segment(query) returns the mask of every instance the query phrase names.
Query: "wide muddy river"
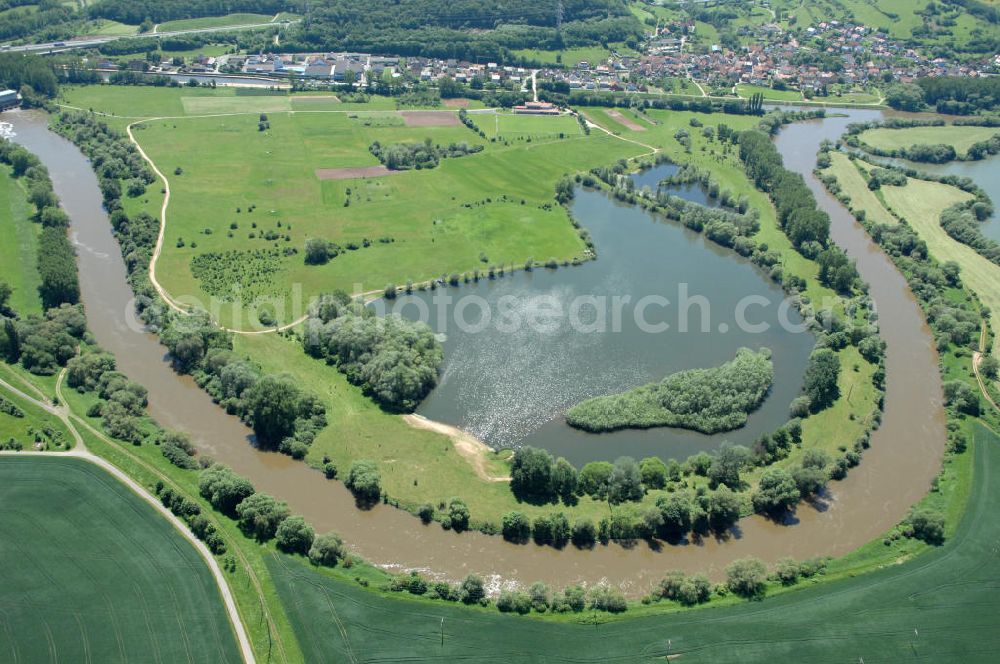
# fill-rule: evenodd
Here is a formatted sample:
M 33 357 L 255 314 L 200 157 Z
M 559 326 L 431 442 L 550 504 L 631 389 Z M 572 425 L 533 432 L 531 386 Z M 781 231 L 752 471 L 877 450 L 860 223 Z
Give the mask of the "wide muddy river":
M 424 526 L 408 513 L 383 506 L 361 512 L 342 484 L 325 480 L 320 473 L 279 454 L 263 452 L 251 445 L 251 431 L 215 405 L 189 378 L 175 374 L 164 358 L 164 348 L 136 325 L 122 261 L 89 163 L 72 144 L 46 130 L 46 115 L 33 111 L 4 112 L 3 119 L 13 123 L 17 141 L 36 153 L 49 169 L 57 192 L 72 220 L 71 233 L 78 250 L 82 296 L 96 341 L 116 356 L 120 369 L 149 389 L 150 413 L 164 425 L 188 432 L 200 450 L 249 477 L 257 488 L 287 501 L 293 512 L 303 514 L 319 531 L 336 530 L 367 560 L 387 567 L 424 570 L 437 578 L 460 579 L 472 571 L 490 578 L 494 585 L 543 581 L 557 587 L 576 582 L 617 584 L 633 597 L 642 593 L 668 570 L 706 571 L 716 577 L 735 558 L 752 555 L 770 562 L 787 555 L 796 558 L 845 554 L 890 528 L 926 492 L 939 467 L 946 437 L 936 353 L 919 309 L 900 274 L 845 211 L 810 174 L 821 139 L 836 139 L 848 122 L 879 117 L 878 111 L 847 111 L 847 116 L 793 125 L 783 130 L 776 141 L 789 167 L 802 173 L 833 220 L 833 238 L 855 259 L 877 305 L 883 337 L 888 341 L 886 410 L 883 421 L 861 463 L 844 481 L 831 483 L 831 500 L 824 510 L 801 506 L 795 525 L 778 525 L 758 517 L 743 518 L 732 538 L 656 548 L 642 542 L 628 548 L 614 544 L 587 551 L 510 544 L 497 537 L 443 531 L 438 525 Z M 550 275 L 554 286 L 561 276 L 572 279 L 575 271 L 567 268 Z M 622 215 L 622 209 L 608 204 L 607 215 Z M 680 237 L 679 242 L 695 244 L 701 240 Z

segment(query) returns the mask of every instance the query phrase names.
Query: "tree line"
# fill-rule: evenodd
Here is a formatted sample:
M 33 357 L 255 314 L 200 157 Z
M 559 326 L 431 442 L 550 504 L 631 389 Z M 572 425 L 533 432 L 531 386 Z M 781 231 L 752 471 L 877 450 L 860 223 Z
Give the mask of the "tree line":
M 779 225 L 797 250 L 803 255 L 820 263 L 821 268 L 819 276 L 821 283 L 843 294 L 849 294 L 854 291 L 858 277 L 855 266 L 841 249 L 829 240 L 830 221 L 829 216 L 817 207 L 815 198 L 801 176 L 786 169 L 780 154 L 767 134 L 756 130 L 740 132 L 739 142 L 741 158 L 748 174 L 758 188 L 767 193 L 774 203 L 778 217 Z

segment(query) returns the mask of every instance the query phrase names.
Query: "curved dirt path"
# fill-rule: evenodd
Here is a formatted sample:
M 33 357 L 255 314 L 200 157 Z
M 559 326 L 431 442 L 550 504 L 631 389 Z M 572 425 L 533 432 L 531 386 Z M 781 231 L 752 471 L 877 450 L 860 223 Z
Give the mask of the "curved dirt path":
M 495 482 L 510 482 L 510 476 L 498 476 L 490 474 L 486 468 L 484 455 L 495 450 L 473 435 L 459 428 L 429 419 L 417 414 L 406 414 L 401 417 L 411 427 L 432 431 L 449 437 L 452 441 L 457 452 L 466 459 L 475 472 L 477 476 L 486 481 Z
M 62 369 L 56 387 L 56 393 L 61 405 L 57 407 L 29 396 L 4 380 L 0 378 L 0 386 L 61 419 L 72 434 L 76 444 L 72 450 L 62 452 L 48 451 L 0 451 L 0 455 L 21 456 L 59 456 L 79 458 L 100 467 L 119 481 L 171 523 L 180 534 L 191 543 L 208 565 L 223 599 L 226 610 L 236 635 L 244 661 L 248 664 L 254 664 L 255 657 L 248 637 L 227 582 L 216 561 L 204 542 L 196 538 L 186 525 L 143 487 L 113 464 L 89 451 L 78 431 L 70 420 L 71 413 L 61 393 L 61 387 L 66 370 Z

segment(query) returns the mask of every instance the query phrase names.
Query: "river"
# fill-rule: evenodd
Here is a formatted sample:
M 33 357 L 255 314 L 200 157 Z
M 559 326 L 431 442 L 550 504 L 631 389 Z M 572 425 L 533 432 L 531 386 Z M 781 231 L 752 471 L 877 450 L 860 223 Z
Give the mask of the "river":
M 843 208 L 810 175 L 820 140 L 839 136 L 847 122 L 877 117 L 879 112 L 851 110 L 845 118 L 828 118 L 786 128 L 776 140 L 790 168 L 802 173 L 833 220 L 833 237 L 856 260 L 862 276 L 870 283 L 888 345 L 886 413 L 861 464 L 844 481 L 831 483 L 832 499 L 826 508 L 800 507 L 795 526 L 778 525 L 758 517 L 744 518 L 731 538 L 655 548 L 643 542 L 627 548 L 614 544 L 587 551 L 505 543 L 501 538 L 474 533 L 454 534 L 435 525 L 425 526 L 407 513 L 380 505 L 368 511 L 357 510 L 347 489 L 290 458 L 254 448 L 250 430 L 219 408 L 188 378 L 175 374 L 164 359 L 164 348 L 135 325 L 131 293 L 125 282 L 125 269 L 88 162 L 72 144 L 46 130 L 46 116 L 36 111 L 14 111 L 2 117 L 14 125 L 15 140 L 37 154 L 50 171 L 57 192 L 71 218 L 71 235 L 78 249 L 81 289 L 91 328 L 98 342 L 117 357 L 120 369 L 149 390 L 150 413 L 164 425 L 186 431 L 202 451 L 249 477 L 258 490 L 280 497 L 320 531 L 338 530 L 361 557 L 386 567 L 425 570 L 433 577 L 458 579 L 474 571 L 490 579 L 493 587 L 509 582 L 527 584 L 540 579 L 557 588 L 575 582 L 595 583 L 603 580 L 621 587 L 632 597 L 642 594 L 668 570 L 706 571 L 717 578 L 732 559 L 753 555 L 771 563 L 785 555 L 800 559 L 821 555 L 842 556 L 895 525 L 927 490 L 939 468 L 945 440 L 941 390 L 933 344 L 918 307 L 900 275 Z

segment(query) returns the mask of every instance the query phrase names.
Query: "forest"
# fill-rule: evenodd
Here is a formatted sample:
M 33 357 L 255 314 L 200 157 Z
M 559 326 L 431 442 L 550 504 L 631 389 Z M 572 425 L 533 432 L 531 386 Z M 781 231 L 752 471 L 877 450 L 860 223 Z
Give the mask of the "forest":
M 574 427 L 593 432 L 601 432 L 627 428 L 647 428 L 659 426 L 671 426 L 696 430 L 708 434 L 735 429 L 745 424 L 749 413 L 758 407 L 767 393 L 773 378 L 773 366 L 768 349 L 755 352 L 741 347 L 734 359 L 718 367 L 682 371 L 666 377 L 660 382 L 636 388 L 620 394 L 592 398 L 573 407 L 566 414 L 567 423 Z

